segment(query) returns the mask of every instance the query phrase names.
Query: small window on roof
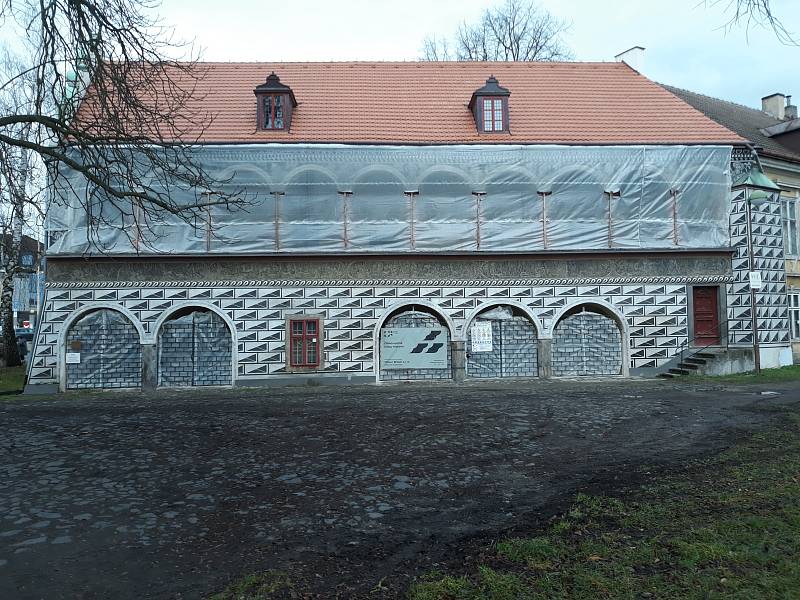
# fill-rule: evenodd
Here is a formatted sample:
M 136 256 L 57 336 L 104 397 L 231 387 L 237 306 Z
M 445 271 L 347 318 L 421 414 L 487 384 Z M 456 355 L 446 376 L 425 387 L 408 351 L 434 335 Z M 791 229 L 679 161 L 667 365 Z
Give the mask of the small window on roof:
M 508 102 L 510 94 L 509 90 L 500 86 L 496 78 L 490 76 L 486 81 L 485 85 L 474 92 L 470 101 L 469 107 L 473 114 L 479 132 L 509 132 Z
M 283 95 L 263 95 L 262 100 L 263 104 L 262 109 L 263 129 L 284 129 L 284 99 Z
M 483 98 L 483 132 L 499 131 L 503 131 L 507 129 L 505 122 L 503 100 L 502 98 Z
M 273 71 L 267 78 L 265 83 L 258 86 L 254 90 L 257 100 L 257 108 L 258 128 L 264 130 L 286 130 L 290 128 L 292 113 L 297 104 L 295 97 L 290 87 L 281 83 L 278 77 Z

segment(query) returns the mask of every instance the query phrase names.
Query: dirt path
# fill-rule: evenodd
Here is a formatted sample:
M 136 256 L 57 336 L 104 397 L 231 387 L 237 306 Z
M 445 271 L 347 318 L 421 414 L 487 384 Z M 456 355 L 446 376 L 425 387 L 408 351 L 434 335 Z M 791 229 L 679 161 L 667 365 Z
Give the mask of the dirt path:
M 309 587 L 324 597 L 364 597 L 383 578 L 386 588 L 371 597 L 394 597 L 402 593 L 410 578 L 476 542 L 553 513 L 576 491 L 591 485 L 617 486 L 629 482 L 636 467 L 678 464 L 688 456 L 723 448 L 733 437 L 772 419 L 774 404 L 800 402 L 800 385 L 770 385 L 779 395 L 760 396 L 761 387 L 617 380 L 504 384 L 458 387 L 451 385 L 186 392 L 148 396 L 120 394 L 0 403 L 0 598 L 200 598 L 225 586 L 231 579 L 254 570 L 281 569 L 290 572 L 300 588 Z

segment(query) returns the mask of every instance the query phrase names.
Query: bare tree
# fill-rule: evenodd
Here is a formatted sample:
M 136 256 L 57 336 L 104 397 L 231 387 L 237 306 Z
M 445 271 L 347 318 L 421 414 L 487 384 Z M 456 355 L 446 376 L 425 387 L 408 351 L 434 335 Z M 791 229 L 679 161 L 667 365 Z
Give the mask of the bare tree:
M 20 263 L 23 234 L 40 231 L 44 216 L 44 203 L 41 199 L 43 175 L 41 171 L 41 161 L 31 161 L 31 150 L 19 145 L 12 145 L 0 140 L 0 322 L 2 326 L 0 337 L 0 365 L 17 366 L 20 362 L 16 340 L 12 301 L 16 276 L 31 271 Z M 16 75 L 13 85 L 8 86 L 0 92 L 0 109 L 4 115 L 29 111 L 36 93 L 35 79 L 32 72 L 26 70 L 17 56 L 7 52 L 0 59 L 0 73 Z M 28 120 L 5 126 L 4 132 L 18 140 L 32 141 L 34 126 Z
M 188 45 L 174 41 L 171 32 L 152 14 L 157 2 L 133 0 L 5 0 L 0 6 L 0 18 L 18 28 L 29 42 L 27 66 L 17 72 L 6 72 L 0 80 L 0 94 L 15 87 L 25 77 L 34 79 L 33 95 L 23 109 L 0 114 L 0 143 L 27 150 L 47 167 L 49 184 L 72 188 L 70 176 L 78 172 L 88 185 L 73 190 L 87 212 L 87 235 L 102 250 L 97 231 L 104 227 L 117 227 L 138 243 L 151 222 L 162 222 L 166 215 L 174 215 L 192 225 L 202 222 L 210 206 L 237 207 L 245 203 L 241 193 L 209 175 L 195 159 L 195 146 L 214 116 L 197 108 L 202 98 L 198 85 L 205 72 Z M 192 192 L 190 202 L 173 200 L 178 189 Z M 18 135 L 22 126 L 29 126 L 28 135 Z M 59 202 L 58 194 L 52 194 L 52 202 Z
M 214 117 L 194 107 L 202 106 L 198 84 L 205 74 L 191 46 L 174 40 L 170 29 L 164 27 L 153 13 L 158 4 L 153 0 L 0 0 L 0 19 L 6 39 L 14 41 L 14 56 L 4 47 L 6 58 L 0 61 L 0 223 L 3 228 L 4 271 L 0 301 L 0 319 L 5 329 L 0 358 L 11 364 L 17 361 L 11 309 L 14 276 L 20 272 L 19 249 L 22 229 L 39 227 L 46 208 L 43 198 L 47 196 L 49 205 L 68 204 L 85 212 L 85 234 L 93 251 L 104 252 L 101 230 L 112 227 L 126 235 L 137 252 L 155 237 L 153 225 L 175 217 L 195 227 L 205 227 L 211 206 L 233 209 L 248 204 L 240 191 L 208 174 L 195 159 L 196 144 Z
M 429 36 L 424 39 L 421 59 L 433 61 L 440 60 L 479 61 L 537 61 L 570 60 L 571 54 L 561 38 L 570 26 L 567 22 L 557 18 L 530 0 L 506 0 L 504 4 L 486 10 L 476 23 L 470 24 L 465 22 L 460 25 L 450 45 L 446 39 Z
M 37 217 L 30 215 L 30 208 L 36 201 L 29 195 L 31 188 L 30 181 L 34 176 L 28 161 L 28 151 L 0 143 L 0 182 L 2 186 L 3 200 L 0 211 L 0 322 L 3 328 L 0 337 L 0 364 L 7 366 L 16 366 L 21 363 L 16 340 L 12 301 L 15 277 L 30 271 L 21 264 L 21 253 L 23 234 Z
M 727 31 L 735 27 L 744 26 L 746 33 L 753 27 L 760 27 L 771 29 L 781 43 L 795 46 L 800 45 L 795 33 L 787 29 L 783 22 L 774 12 L 771 5 L 771 0 L 706 0 L 706 4 L 711 6 L 724 5 L 724 10 L 730 17 L 722 27 Z

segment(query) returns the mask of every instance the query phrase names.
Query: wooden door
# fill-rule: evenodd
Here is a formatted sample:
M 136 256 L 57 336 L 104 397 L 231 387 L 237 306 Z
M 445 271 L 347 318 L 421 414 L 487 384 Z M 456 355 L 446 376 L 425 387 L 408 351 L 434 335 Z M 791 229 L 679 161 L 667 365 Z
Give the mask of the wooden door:
M 718 302 L 718 286 L 695 286 L 693 290 L 694 336 L 693 346 L 719 345 L 720 341 Z

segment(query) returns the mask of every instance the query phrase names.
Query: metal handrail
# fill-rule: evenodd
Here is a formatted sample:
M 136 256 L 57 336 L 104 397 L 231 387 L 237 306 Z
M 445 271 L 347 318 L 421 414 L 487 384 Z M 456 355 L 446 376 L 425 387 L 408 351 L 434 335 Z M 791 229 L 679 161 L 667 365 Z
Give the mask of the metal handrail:
M 678 347 L 680 350 L 679 363 L 683 362 L 687 350 L 692 349 L 692 353 L 700 352 L 712 346 L 716 347 L 718 346 L 727 349 L 729 345 L 727 326 L 724 331 L 726 335 L 723 336 L 723 325 L 727 325 L 729 321 L 727 318 L 717 324 L 713 330 L 709 331 L 705 331 L 701 334 L 697 334 L 693 338 L 689 339 Z M 718 333 L 718 343 L 711 343 L 704 346 L 697 347 L 692 345 L 696 340 L 702 337 L 708 337 L 709 333 Z

